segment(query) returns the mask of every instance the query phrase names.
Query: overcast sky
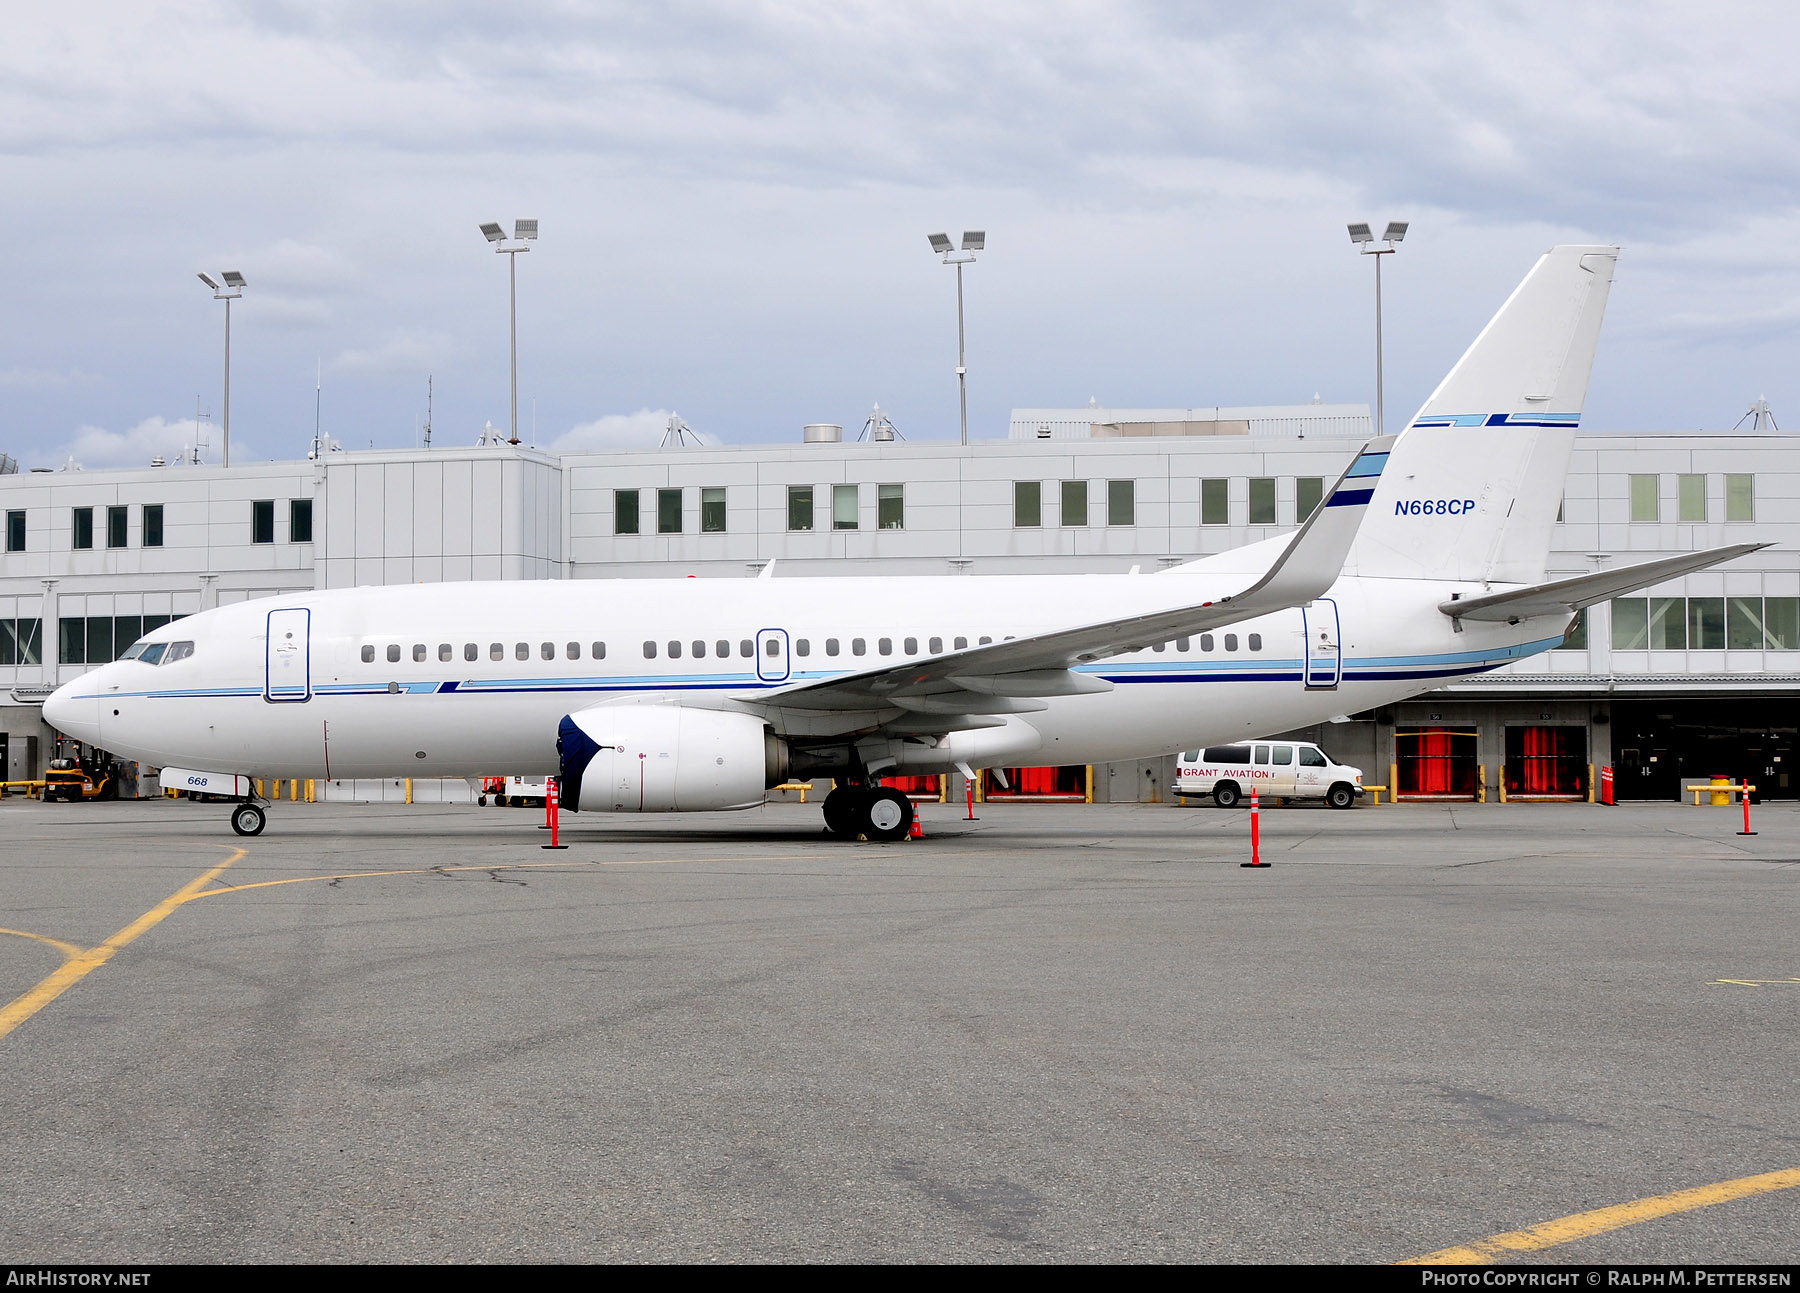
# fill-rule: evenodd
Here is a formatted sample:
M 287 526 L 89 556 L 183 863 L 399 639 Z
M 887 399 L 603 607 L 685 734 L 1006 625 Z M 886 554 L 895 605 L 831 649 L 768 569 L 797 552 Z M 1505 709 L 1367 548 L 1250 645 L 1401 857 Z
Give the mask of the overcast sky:
M 299 458 L 310 444 L 320 368 L 324 429 L 350 449 L 412 445 L 434 379 L 434 441 L 462 445 L 508 418 L 506 267 L 476 225 L 536 216 L 543 236 L 519 262 L 521 433 L 541 445 L 655 444 L 669 409 L 712 440 L 796 442 L 804 422 L 839 421 L 852 436 L 877 401 L 910 439 L 956 436 L 955 276 L 929 253 L 927 233 L 985 227 L 989 249 L 966 274 L 971 435 L 1003 437 L 1011 407 L 1373 402 L 1373 270 L 1348 244 L 1346 221 L 1411 219 L 1412 232 L 1384 268 L 1390 423 L 1410 414 L 1543 249 L 1555 241 L 1618 241 L 1624 248 L 1584 425 L 1606 429 L 1729 428 L 1760 393 L 1800 429 L 1800 96 L 1793 70 L 1800 10 L 1777 4 L 1391 4 L 1011 3 L 391 3 L 65 0 L 12 10 L 0 54 L 0 193 L 13 248 L 0 264 L 0 448 L 31 465 L 135 465 L 192 441 L 195 406 L 220 414 L 223 317 L 195 271 L 241 269 L 250 285 L 233 312 L 233 458 Z

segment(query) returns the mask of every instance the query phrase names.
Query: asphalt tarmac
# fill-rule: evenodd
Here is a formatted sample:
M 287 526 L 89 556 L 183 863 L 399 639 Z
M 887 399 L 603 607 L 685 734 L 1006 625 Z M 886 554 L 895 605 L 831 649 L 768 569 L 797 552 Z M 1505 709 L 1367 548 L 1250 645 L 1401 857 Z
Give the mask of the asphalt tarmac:
M 828 841 L 813 806 L 676 818 L 565 817 L 567 851 L 546 852 L 537 812 L 464 806 L 275 805 L 264 836 L 238 841 L 221 806 L 175 802 L 54 805 L 0 801 L 1 1255 L 12 1262 L 709 1261 L 1398 1261 L 1633 1200 L 1700 1189 L 1663 1217 L 1622 1226 L 1577 1220 L 1513 1262 L 1793 1262 L 1800 1242 L 1800 1187 L 1733 1196 L 1725 1183 L 1800 1168 L 1794 1068 L 1800 1040 L 1800 804 L 1758 805 L 1750 838 L 1733 808 L 1518 804 L 1264 811 L 1265 870 L 1247 870 L 1249 813 L 1204 807 L 1016 805 L 926 806 L 926 838 L 887 846 Z

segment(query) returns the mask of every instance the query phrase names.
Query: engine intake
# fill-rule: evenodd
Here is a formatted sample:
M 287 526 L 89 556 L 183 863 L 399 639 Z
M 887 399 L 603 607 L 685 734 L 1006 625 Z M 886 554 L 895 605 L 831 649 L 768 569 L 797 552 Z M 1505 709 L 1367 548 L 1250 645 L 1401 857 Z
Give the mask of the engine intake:
M 563 717 L 559 729 L 561 807 L 570 811 L 651 812 L 696 811 L 751 808 L 764 803 L 767 788 L 786 779 L 786 746 L 757 716 L 668 704 L 625 704 L 602 706 Z

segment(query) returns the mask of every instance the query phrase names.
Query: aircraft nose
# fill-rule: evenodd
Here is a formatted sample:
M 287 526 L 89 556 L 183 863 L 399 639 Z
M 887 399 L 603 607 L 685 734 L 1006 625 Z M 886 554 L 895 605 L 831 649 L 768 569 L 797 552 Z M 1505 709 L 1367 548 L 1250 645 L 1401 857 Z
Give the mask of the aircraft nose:
M 43 702 L 43 716 L 46 722 L 59 731 L 88 744 L 100 744 L 101 699 L 93 694 L 78 695 L 77 691 L 88 691 L 86 680 L 78 680 L 62 686 Z

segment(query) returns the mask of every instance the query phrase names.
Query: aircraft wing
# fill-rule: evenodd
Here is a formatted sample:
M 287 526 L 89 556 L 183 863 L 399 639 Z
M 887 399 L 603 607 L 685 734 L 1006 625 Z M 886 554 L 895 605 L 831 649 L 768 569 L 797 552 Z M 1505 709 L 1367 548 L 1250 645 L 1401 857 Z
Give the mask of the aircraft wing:
M 1045 709 L 1042 698 L 1108 691 L 1113 684 L 1072 670 L 1076 666 L 1305 604 L 1326 593 L 1336 581 L 1396 436 L 1369 440 L 1267 573 L 1240 592 L 1214 600 L 1081 625 L 776 689 L 740 695 L 739 700 L 797 710 L 862 712 L 899 709 L 918 717 L 884 725 L 896 730 L 941 731 L 995 725 L 991 716 Z
M 1437 609 L 1452 618 L 1512 622 L 1534 617 L 1571 614 L 1593 604 L 1752 553 L 1772 545 L 1765 543 L 1744 543 L 1688 554 L 1681 554 L 1614 570 L 1602 571 L 1476 597 L 1440 602 Z

